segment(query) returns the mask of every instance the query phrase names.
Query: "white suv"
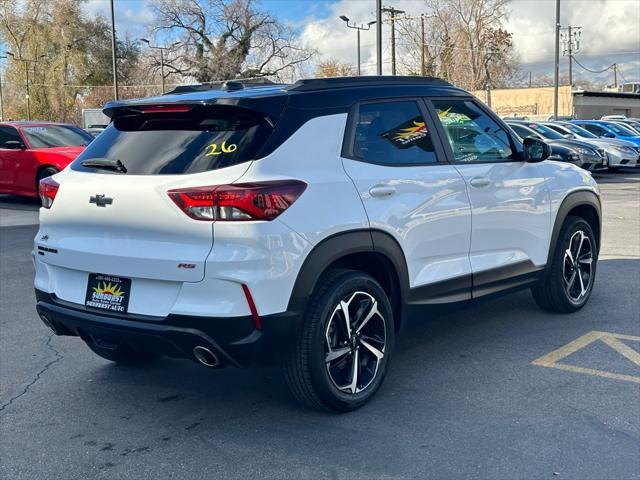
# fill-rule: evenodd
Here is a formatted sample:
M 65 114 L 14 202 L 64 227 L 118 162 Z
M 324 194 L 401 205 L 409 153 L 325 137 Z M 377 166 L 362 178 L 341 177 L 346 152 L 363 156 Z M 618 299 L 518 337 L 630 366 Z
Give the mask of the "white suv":
M 41 183 L 40 229 L 35 239 L 37 309 L 42 320 L 58 335 L 79 336 L 98 355 L 117 362 L 135 363 L 162 355 L 193 360 L 211 367 L 281 363 L 294 396 L 310 405 L 337 411 L 353 410 L 368 401 L 380 387 L 389 365 L 395 338 L 409 306 L 460 301 L 530 287 L 538 304 L 551 311 L 573 312 L 585 305 L 593 287 L 600 240 L 601 221 L 599 191 L 590 174 L 570 164 L 546 161 L 550 147 L 536 138 L 520 143 L 502 121 L 471 95 L 441 80 L 410 77 L 362 77 L 304 80 L 292 85 L 249 87 L 229 81 L 220 88 L 186 86 L 162 97 L 109 103 L 104 111 L 113 121 L 69 168 Z

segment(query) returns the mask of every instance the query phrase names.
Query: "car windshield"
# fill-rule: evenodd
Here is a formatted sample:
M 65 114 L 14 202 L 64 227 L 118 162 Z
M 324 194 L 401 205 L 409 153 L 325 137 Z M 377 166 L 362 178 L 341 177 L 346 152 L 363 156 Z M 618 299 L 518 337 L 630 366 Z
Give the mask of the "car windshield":
M 628 127 L 613 123 L 606 123 L 606 126 L 612 130 L 615 134 L 623 136 L 636 136 L 638 135 L 629 128 Z
M 574 124 L 562 124 L 562 126 L 576 135 L 583 138 L 598 138 L 598 136 L 579 126 Z
M 95 139 L 73 163 L 71 168 L 78 171 L 94 171 L 96 161 L 110 164 L 121 163 L 123 172 L 140 175 L 198 173 L 227 167 L 256 159 L 274 129 L 262 114 L 247 109 L 228 106 L 186 106 L 173 111 L 160 112 L 156 107 L 149 107 L 147 112 L 126 112 L 119 116 L 102 132 Z
M 526 126 L 533 130 L 543 137 L 547 139 L 553 139 L 555 140 L 564 138 L 564 136 L 548 127 L 535 123 L 526 124 Z
M 35 149 L 71 146 L 86 146 L 94 139 L 87 133 L 76 127 L 60 125 L 39 125 L 35 126 L 22 127 L 22 130 L 31 148 Z

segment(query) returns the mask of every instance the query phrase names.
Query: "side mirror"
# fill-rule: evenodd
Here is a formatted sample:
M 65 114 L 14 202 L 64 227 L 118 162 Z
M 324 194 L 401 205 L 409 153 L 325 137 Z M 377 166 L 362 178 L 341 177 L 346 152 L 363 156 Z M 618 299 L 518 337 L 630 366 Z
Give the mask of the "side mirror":
M 24 149 L 25 145 L 20 141 L 13 140 L 9 140 L 4 143 L 4 148 L 8 149 L 19 150 Z
M 608 138 L 615 138 L 615 135 L 614 134 L 610 132 L 606 132 L 603 136 L 603 137 Z
M 530 163 L 536 163 L 541 162 L 548 158 L 551 154 L 551 147 L 545 142 L 539 139 L 532 137 L 528 137 L 523 140 L 524 152 L 524 161 Z

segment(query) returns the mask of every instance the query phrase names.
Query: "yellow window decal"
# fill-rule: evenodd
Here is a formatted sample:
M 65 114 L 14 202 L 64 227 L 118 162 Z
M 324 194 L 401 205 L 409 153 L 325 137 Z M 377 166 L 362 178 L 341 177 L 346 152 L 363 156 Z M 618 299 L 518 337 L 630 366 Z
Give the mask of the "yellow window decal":
M 207 146 L 210 151 L 204 155 L 207 156 L 212 156 L 219 155 L 225 153 L 234 153 L 237 149 L 237 145 L 233 144 L 227 145 L 225 140 L 219 148 L 217 143 L 214 143 Z

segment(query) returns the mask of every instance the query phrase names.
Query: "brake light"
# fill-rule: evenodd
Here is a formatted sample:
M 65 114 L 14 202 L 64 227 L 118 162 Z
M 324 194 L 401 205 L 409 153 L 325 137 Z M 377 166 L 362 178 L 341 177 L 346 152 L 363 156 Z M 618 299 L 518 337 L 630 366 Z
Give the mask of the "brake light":
M 242 221 L 263 220 L 270 221 L 276 218 L 291 206 L 306 189 L 307 183 L 295 180 L 271 181 L 266 182 L 212 186 L 170 190 L 168 194 L 180 209 L 193 219 L 207 221 Z
M 51 208 L 52 205 L 59 189 L 59 184 L 54 180 L 50 177 L 46 177 L 39 182 L 39 195 L 41 200 L 42 206 L 47 209 Z
M 194 107 L 190 105 L 153 105 L 151 106 L 140 107 L 140 111 L 145 114 L 152 113 L 184 113 L 189 111 Z

